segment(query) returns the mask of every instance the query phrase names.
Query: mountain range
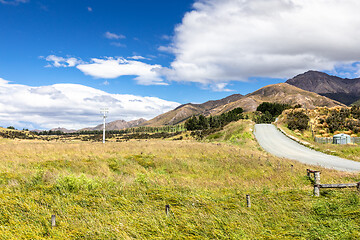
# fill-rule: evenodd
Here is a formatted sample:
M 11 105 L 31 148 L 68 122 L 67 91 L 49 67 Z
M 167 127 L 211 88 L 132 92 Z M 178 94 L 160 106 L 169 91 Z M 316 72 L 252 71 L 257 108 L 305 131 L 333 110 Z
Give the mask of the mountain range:
M 189 103 L 181 105 L 170 111 L 162 114 L 148 121 L 144 119 L 140 119 L 127 122 L 123 120 L 119 120 L 107 123 L 106 130 L 118 130 L 140 126 L 158 126 L 173 125 L 181 123 L 192 116 L 201 114 L 206 116 L 221 114 L 239 107 L 243 108 L 245 112 L 255 111 L 257 107 L 263 102 L 273 102 L 284 103 L 292 105 L 300 104 L 302 107 L 312 109 L 312 108 L 326 106 L 326 107 L 343 106 L 349 105 L 356 102 L 360 105 L 360 78 L 354 79 L 345 79 L 327 74 L 322 72 L 313 71 L 309 71 L 288 80 L 284 83 L 275 84 L 266 86 L 252 93 L 246 95 L 234 94 L 219 100 L 213 100 L 200 104 Z M 103 130 L 103 125 L 101 124 L 95 127 L 85 128 L 78 131 L 84 131 Z M 65 132 L 73 132 L 76 130 L 70 130 L 59 128 L 51 130 L 59 130 Z
M 287 83 L 307 91 L 311 91 L 335 100 L 347 105 L 350 105 L 356 101 L 360 100 L 360 78 L 350 79 L 345 78 L 345 79 L 336 76 L 332 76 L 322 72 L 314 71 L 308 71 L 308 72 L 298 75 L 293 78 L 286 81 Z
M 213 105 L 208 102 L 201 104 L 185 104 L 180 106 L 175 109 L 160 115 L 149 121 L 143 123 L 144 126 L 155 126 L 172 125 L 180 123 L 192 116 L 201 114 L 206 116 L 213 115 L 217 115 L 234 109 L 239 107 L 243 108 L 245 112 L 255 111 L 258 106 L 263 102 L 271 102 L 286 103 L 292 105 L 300 104 L 304 107 L 311 109 L 312 108 L 325 106 L 329 107 L 340 106 L 345 106 L 344 104 L 313 92 L 306 91 L 286 83 L 279 83 L 281 84 L 268 85 L 254 92 L 244 96 L 240 95 L 232 95 L 223 99 L 215 101 L 210 101 Z
M 146 119 L 140 118 L 140 119 L 129 121 L 122 120 L 118 120 L 107 123 L 106 124 L 106 130 L 118 130 L 135 127 L 140 125 L 147 121 Z M 100 124 L 95 127 L 89 128 L 80 129 L 79 131 L 98 131 L 103 130 L 103 124 Z

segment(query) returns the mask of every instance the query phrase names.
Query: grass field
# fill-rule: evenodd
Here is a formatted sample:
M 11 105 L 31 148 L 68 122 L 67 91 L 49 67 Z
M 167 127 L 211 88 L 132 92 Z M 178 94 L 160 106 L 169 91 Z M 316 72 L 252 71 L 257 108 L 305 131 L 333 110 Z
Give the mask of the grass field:
M 330 191 L 322 191 L 322 196 L 318 198 L 313 197 L 311 183 L 306 177 L 306 166 L 299 163 L 273 157 L 262 151 L 255 141 L 251 133 L 253 126 L 250 121 L 242 121 L 228 125 L 222 132 L 211 135 L 202 142 L 191 141 L 145 140 L 103 144 L 86 142 L 47 142 L 28 140 L 0 140 L 0 239 L 7 239 L 360 239 L 360 196 L 354 189 Z M 358 174 L 318 169 L 322 171 L 321 182 L 328 183 L 358 182 L 360 179 Z M 57 227 L 51 228 L 50 221 L 52 213 L 57 215 Z M 245 199 L 246 193 L 251 195 L 252 207 L 247 209 Z M 164 209 L 166 204 L 170 204 L 171 214 L 167 216 Z

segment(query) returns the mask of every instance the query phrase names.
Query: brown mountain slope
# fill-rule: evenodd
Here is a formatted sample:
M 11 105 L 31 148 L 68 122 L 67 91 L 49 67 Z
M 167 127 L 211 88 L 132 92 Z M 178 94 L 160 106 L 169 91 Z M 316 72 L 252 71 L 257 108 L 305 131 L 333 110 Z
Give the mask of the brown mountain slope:
M 327 74 L 322 72 L 313 71 L 309 71 L 286 81 L 287 83 L 305 90 L 317 93 L 343 103 L 349 105 L 356 101 L 360 98 L 360 78 L 354 79 L 345 79 L 335 76 L 331 76 Z
M 243 98 L 235 102 L 228 104 L 220 110 L 219 108 L 218 114 L 229 111 L 233 109 L 238 107 L 242 107 L 246 111 L 255 111 L 258 105 L 264 102 L 273 102 L 284 103 L 292 105 L 300 104 L 304 107 L 311 109 L 312 108 L 324 106 L 330 107 L 339 106 L 343 106 L 345 105 L 336 101 L 320 95 L 313 92 L 306 91 L 286 83 L 281 83 L 277 84 L 266 86 L 254 92 L 247 95 Z
M 244 96 L 240 94 L 234 94 L 219 100 L 213 100 L 206 102 L 202 104 L 194 104 L 190 103 L 182 105 L 170 111 L 160 115 L 140 125 L 143 126 L 155 126 L 170 125 L 174 125 L 180 123 L 184 121 L 188 118 L 192 116 L 201 114 L 208 115 L 212 114 L 213 109 L 218 108 L 225 105 L 238 100 Z
M 106 130 L 119 130 L 134 127 L 138 126 L 142 124 L 148 120 L 141 118 L 140 119 L 129 121 L 128 122 L 124 120 L 117 120 L 112 122 L 106 123 Z M 100 124 L 95 127 L 91 128 L 85 128 L 78 131 L 90 131 L 103 130 L 103 124 Z
M 143 124 L 154 126 L 169 125 L 180 123 L 193 115 L 197 115 L 202 114 L 206 116 L 213 115 L 217 115 L 231 110 L 238 107 L 242 108 L 247 112 L 256 110 L 257 106 L 264 102 L 272 102 L 285 103 L 293 105 L 300 104 L 304 107 L 309 108 L 314 108 L 318 106 L 326 106 L 330 107 L 339 106 L 344 106 L 346 105 L 312 92 L 306 91 L 291 85 L 284 83 L 270 85 L 262 88 L 254 92 L 242 97 L 235 101 L 222 101 L 223 104 L 217 104 L 211 109 L 203 107 L 206 103 L 202 104 L 186 104 L 161 115 Z

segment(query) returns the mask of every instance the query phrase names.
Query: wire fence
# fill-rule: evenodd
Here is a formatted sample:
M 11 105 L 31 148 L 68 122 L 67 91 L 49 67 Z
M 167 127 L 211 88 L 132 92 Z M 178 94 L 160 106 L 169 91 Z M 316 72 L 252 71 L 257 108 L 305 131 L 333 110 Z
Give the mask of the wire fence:
M 320 143 L 324 143 L 322 144 L 329 143 L 333 143 L 333 137 L 316 137 L 314 138 L 315 142 Z M 351 137 L 351 143 L 356 144 L 360 144 L 360 137 Z

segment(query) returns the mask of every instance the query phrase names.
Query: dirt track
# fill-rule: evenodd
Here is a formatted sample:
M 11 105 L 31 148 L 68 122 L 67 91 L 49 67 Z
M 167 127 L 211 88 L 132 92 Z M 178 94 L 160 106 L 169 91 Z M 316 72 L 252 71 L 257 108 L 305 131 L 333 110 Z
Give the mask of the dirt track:
M 274 125 L 270 124 L 256 124 L 255 127 L 254 134 L 257 140 L 263 149 L 272 154 L 276 156 L 291 159 L 296 160 L 303 163 L 313 165 L 319 165 L 323 167 L 328 168 L 344 171 L 360 171 L 360 162 L 357 162 L 329 155 L 310 149 L 292 140 L 287 137 L 277 129 Z

